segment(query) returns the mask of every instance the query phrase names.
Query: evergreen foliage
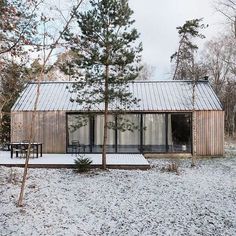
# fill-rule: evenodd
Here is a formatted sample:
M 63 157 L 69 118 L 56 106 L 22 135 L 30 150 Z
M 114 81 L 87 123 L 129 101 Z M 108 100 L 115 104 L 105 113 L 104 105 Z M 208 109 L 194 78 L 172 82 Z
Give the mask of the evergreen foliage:
M 195 53 L 197 52 L 198 48 L 197 44 L 194 43 L 194 39 L 200 38 L 201 39 L 206 37 L 198 31 L 207 27 L 207 25 L 201 23 L 203 19 L 194 19 L 192 20 L 186 21 L 184 25 L 177 27 L 178 32 L 180 40 L 178 49 L 171 57 L 171 61 L 175 60 L 175 68 L 173 76 L 173 80 L 191 80 L 192 82 L 192 141 L 192 161 L 191 166 L 196 166 L 196 157 L 197 149 L 196 151 L 197 143 L 197 133 L 195 105 L 196 101 L 196 83 L 200 77 L 201 69 L 197 65 L 195 58 Z
M 82 172 L 86 172 L 90 170 L 92 161 L 88 158 L 81 156 L 74 160 L 76 170 L 81 173 Z
M 173 54 L 172 54 L 170 60 L 175 62 L 175 67 L 173 77 L 174 80 L 195 80 L 201 73 L 200 69 L 195 61 L 195 53 L 197 52 L 198 48 L 197 44 L 195 42 L 194 44 L 194 39 L 200 38 L 201 39 L 205 38 L 205 36 L 204 35 L 200 33 L 200 30 L 205 28 L 209 26 L 206 25 L 201 23 L 203 19 L 192 19 L 194 20 L 190 20 L 186 21 L 184 25 L 176 28 L 178 30 L 179 38 L 180 38 L 178 50 Z
M 103 154 L 103 167 L 105 168 L 106 143 L 108 126 L 113 127 L 112 123 L 109 126 L 107 116 L 112 111 L 128 111 L 132 105 L 136 105 L 138 101 L 128 89 L 128 83 L 133 81 L 137 77 L 140 70 L 140 53 L 143 47 L 135 41 L 139 38 L 139 34 L 135 28 L 131 28 L 134 22 L 131 18 L 133 12 L 129 7 L 128 0 L 90 0 L 90 9 L 84 12 L 76 12 L 77 21 L 80 34 L 76 34 L 71 30 L 66 32 L 64 36 L 66 40 L 70 42 L 72 52 L 77 55 L 67 64 L 68 72 L 70 75 L 73 71 L 73 77 L 78 81 L 74 85 L 72 92 L 77 92 L 77 97 L 71 99 L 72 102 L 77 102 L 83 106 L 88 111 L 96 110 L 99 108 L 104 112 L 104 131 Z
M 105 1 L 92 0 L 90 2 L 92 9 L 86 12 L 80 13 L 76 13 L 78 25 L 81 31 L 81 35 L 76 35 L 70 32 L 65 33 L 65 39 L 70 41 L 73 45 L 71 49 L 79 56 L 69 64 L 70 67 L 79 69 L 82 74 L 75 70 L 73 77 L 77 79 L 78 83 L 74 87 L 75 90 L 79 90 L 80 92 L 74 101 L 86 106 L 89 111 L 94 105 L 103 104 L 105 99 L 110 103 L 115 103 L 116 108 L 121 108 L 121 104 L 129 109 L 128 103 L 132 102 L 136 103 L 137 101 L 127 90 L 127 83 L 134 80 L 138 75 L 140 69 L 137 64 L 132 63 L 135 61 L 139 63 L 140 57 L 136 55 L 142 50 L 141 45 L 135 45 L 135 42 L 139 35 L 136 29 L 129 29 L 134 22 L 131 18 L 132 12 L 128 5 L 128 0 L 122 0 L 117 1 L 113 0 Z M 107 91 L 105 91 L 105 82 L 109 84 Z M 105 74 L 108 66 L 109 74 Z

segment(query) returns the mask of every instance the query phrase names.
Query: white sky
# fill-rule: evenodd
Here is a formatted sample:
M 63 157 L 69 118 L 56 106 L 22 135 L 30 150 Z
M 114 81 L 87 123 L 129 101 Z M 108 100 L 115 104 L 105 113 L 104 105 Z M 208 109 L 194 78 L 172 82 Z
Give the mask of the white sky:
M 210 25 L 203 32 L 207 38 L 200 43 L 200 50 L 205 42 L 218 34 L 218 32 L 223 29 L 222 23 L 223 21 L 222 17 L 216 12 L 213 6 L 213 0 L 130 0 L 130 6 L 134 12 L 134 18 L 136 21 L 135 26 L 141 34 L 141 40 L 143 43 L 143 61 L 155 67 L 156 67 L 154 79 L 162 80 L 170 78 L 170 56 L 176 51 L 178 44 L 178 35 L 176 27 L 184 24 L 186 20 L 189 20 L 197 18 L 204 18 L 203 23 Z
M 202 22 L 210 26 L 202 32 L 206 37 L 206 39 L 202 40 L 198 43 L 200 52 L 205 42 L 215 36 L 219 33 L 223 33 L 225 25 L 223 23 L 225 19 L 214 9 L 214 0 L 129 0 L 130 6 L 134 13 L 133 17 L 136 21 L 135 26 L 141 34 L 140 40 L 143 42 L 143 50 L 142 54 L 143 58 L 143 62 L 155 67 L 155 74 L 152 79 L 164 80 L 171 78 L 171 71 L 170 56 L 177 50 L 178 44 L 178 35 L 176 27 L 184 24 L 186 20 L 189 20 L 197 18 L 204 18 Z M 76 0 L 47 0 L 52 4 L 44 4 L 45 12 L 50 9 L 50 7 L 54 5 L 61 9 L 66 16 L 69 11 L 68 11 Z M 60 22 L 62 26 L 65 22 Z M 62 18 L 59 14 L 58 19 Z

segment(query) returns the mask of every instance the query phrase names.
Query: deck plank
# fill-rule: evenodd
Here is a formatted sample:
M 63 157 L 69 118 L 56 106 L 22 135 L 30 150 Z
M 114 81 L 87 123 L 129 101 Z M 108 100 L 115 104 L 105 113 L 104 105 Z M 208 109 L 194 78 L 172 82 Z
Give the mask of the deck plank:
M 111 169 L 149 169 L 150 165 L 142 154 L 107 154 L 107 167 Z M 74 160 L 79 156 L 70 154 L 43 154 L 43 157 L 35 158 L 30 158 L 29 163 L 29 167 L 34 168 L 74 168 Z M 16 167 L 24 167 L 25 158 L 17 158 L 15 157 L 11 159 L 10 156 L 10 152 L 0 151 L 0 165 L 2 165 L 11 167 L 15 166 Z M 92 161 L 92 167 L 97 168 L 101 167 L 102 163 L 102 154 L 84 154 L 84 156 L 90 158 Z

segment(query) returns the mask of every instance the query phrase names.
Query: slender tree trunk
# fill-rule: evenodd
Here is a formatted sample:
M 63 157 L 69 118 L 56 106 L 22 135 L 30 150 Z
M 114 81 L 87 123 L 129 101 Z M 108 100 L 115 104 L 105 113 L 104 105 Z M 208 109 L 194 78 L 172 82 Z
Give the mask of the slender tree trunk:
M 192 104 L 193 107 L 192 112 L 192 141 L 193 139 L 192 143 L 193 145 L 192 149 L 193 147 L 192 154 L 192 161 L 191 165 L 192 167 L 196 166 L 197 147 L 197 137 L 196 122 L 197 124 L 196 119 L 196 112 L 195 108 L 196 96 L 196 80 L 195 77 L 193 81 L 192 84 L 193 82 Z
M 192 155 L 192 160 L 191 165 L 192 167 L 196 166 L 197 147 L 197 129 L 196 112 L 196 87 L 198 78 L 197 77 L 195 67 L 194 51 L 192 51 L 192 66 L 191 71 L 192 79 L 191 77 L 192 83 L 192 142 L 193 146 Z
M 234 24 L 234 34 L 236 40 L 236 17 L 235 15 Z
M 174 72 L 172 79 L 172 80 L 176 80 L 177 72 L 179 68 L 180 58 L 180 51 L 182 46 L 183 38 L 183 36 L 180 41 L 176 57 L 176 64 Z
M 40 89 L 41 81 L 44 75 L 43 74 L 46 64 L 50 57 L 56 45 L 58 45 L 59 41 L 62 37 L 62 36 L 67 29 L 70 23 L 74 17 L 74 12 L 70 17 L 68 21 L 66 23 L 63 29 L 60 33 L 58 37 L 52 45 L 51 49 L 48 54 L 44 61 L 43 65 L 40 72 L 40 75 L 37 82 L 37 87 L 36 98 L 35 100 L 33 113 L 30 126 L 29 143 L 25 163 L 23 176 L 20 194 L 19 197 L 17 206 L 18 205 L 19 207 L 23 206 L 24 191 L 25 189 L 26 182 L 28 170 L 28 166 L 29 162 L 31 145 L 34 135 L 33 129 L 36 116 L 37 112 L 37 108 L 40 91 Z M 82 4 L 83 0 L 80 0 L 75 9 L 74 10 L 75 13 L 78 8 Z
M 2 104 L 1 103 L 0 112 L 0 131 L 2 127 L 2 125 L 3 111 L 3 109 L 4 105 Z
M 39 97 L 40 91 L 40 78 L 42 75 L 38 78 L 38 82 L 37 89 L 36 98 L 34 106 L 34 113 L 33 111 L 30 127 L 30 131 L 28 141 L 29 139 L 29 143 L 27 151 L 25 163 L 23 177 L 20 194 L 19 197 L 18 201 L 18 205 L 19 207 L 23 206 L 24 190 L 25 188 L 27 175 L 28 171 L 28 167 L 30 155 L 31 144 L 34 138 L 34 131 L 33 129 L 36 116 L 36 111 Z
M 104 133 L 103 142 L 102 159 L 102 168 L 105 169 L 106 169 L 106 148 L 107 142 L 108 124 L 108 107 L 109 103 L 108 98 L 108 85 L 109 71 L 109 67 L 110 66 L 106 65 L 105 72 L 105 92 L 104 90 L 105 94 L 104 98 L 105 98 L 104 104 L 105 102 L 104 113 Z
M 236 104 L 234 107 L 232 120 L 233 128 L 232 126 L 233 138 L 234 138 L 236 133 L 235 126 L 235 120 L 236 108 Z
M 3 116 L 2 111 L 0 108 L 0 132 L 2 132 L 2 122 Z M 1 145 L 3 141 L 1 137 L 0 143 Z

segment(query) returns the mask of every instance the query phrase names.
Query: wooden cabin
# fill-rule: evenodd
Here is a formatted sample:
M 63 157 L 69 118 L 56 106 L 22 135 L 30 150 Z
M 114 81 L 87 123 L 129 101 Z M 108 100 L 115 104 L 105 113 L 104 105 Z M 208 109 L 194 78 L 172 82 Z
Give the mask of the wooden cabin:
M 107 149 L 108 153 L 191 153 L 193 149 L 192 146 L 192 125 L 193 103 L 192 94 L 193 89 L 192 82 L 188 81 L 137 81 L 129 84 L 130 91 L 140 100 L 139 105 L 121 114 L 118 112 L 113 112 L 109 114 L 109 120 L 118 123 L 120 117 L 126 118 L 138 127 L 138 129 L 123 132 L 120 130 L 109 129 Z M 104 117 L 100 109 L 94 108 L 92 114 L 88 113 L 77 102 L 71 102 L 71 97 L 77 95 L 70 93 L 70 87 L 76 82 L 42 82 L 40 86 L 40 94 L 35 115 L 35 120 L 33 124 L 34 141 L 43 142 L 43 149 L 44 153 L 68 153 L 72 152 L 74 140 L 78 140 L 83 147 L 81 152 L 90 153 L 101 153 L 102 149 Z M 211 87 L 208 81 L 198 81 L 196 87 L 196 93 L 194 105 L 196 115 L 197 149 L 197 155 L 206 156 L 221 156 L 224 152 L 224 113 L 222 105 Z M 26 85 L 24 90 L 12 108 L 11 113 L 11 141 L 16 142 L 28 139 L 33 115 L 37 87 L 37 83 L 31 82 Z M 85 125 L 78 127 L 77 125 L 81 120 L 85 121 Z

